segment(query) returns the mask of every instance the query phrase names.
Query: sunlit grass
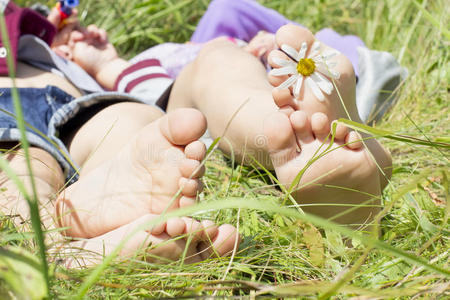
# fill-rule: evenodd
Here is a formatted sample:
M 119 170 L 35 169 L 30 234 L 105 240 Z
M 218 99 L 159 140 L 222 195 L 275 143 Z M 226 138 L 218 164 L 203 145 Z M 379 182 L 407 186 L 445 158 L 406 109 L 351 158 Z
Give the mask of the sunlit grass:
M 337 0 L 293 1 L 266 0 L 259 1 L 316 31 L 328 26 L 343 34 L 358 34 L 370 48 L 392 52 L 410 72 L 398 93 L 398 103 L 373 130 L 349 123 L 377 135 L 392 153 L 394 163 L 393 178 L 382 196 L 386 211 L 380 225 L 380 240 L 333 226 L 328 222 L 279 205 L 286 199 L 268 173 L 239 165 L 215 152 L 206 163 L 205 190 L 201 196 L 200 206 L 186 210 L 200 218 L 208 218 L 220 223 L 236 224 L 239 209 L 239 227 L 244 239 L 231 264 L 228 257 L 187 265 L 176 262 L 158 265 L 134 259 L 123 262 L 111 259 L 96 269 L 66 270 L 52 262 L 48 265 L 52 276 L 51 289 L 61 300 L 85 296 L 93 299 L 154 297 L 253 296 L 263 295 L 275 297 L 326 297 L 334 295 L 339 299 L 360 296 L 387 298 L 445 298 L 449 296 L 449 187 L 449 152 L 448 145 L 450 134 L 449 93 L 450 71 L 448 29 L 450 8 L 444 0 L 422 1 L 398 0 Z M 135 0 L 104 1 L 83 0 L 79 15 L 86 24 L 93 22 L 109 31 L 111 39 L 125 57 L 129 57 L 159 42 L 183 42 L 189 39 L 198 20 L 208 5 L 208 1 L 172 0 L 139 1 Z M 3 217 L 0 246 L 18 246 L 39 256 L 39 247 L 31 241 L 36 235 L 19 232 Z M 14 288 L 3 281 L 1 297 Z M 0 261 L 5 261 L 5 252 L 0 252 Z M 0 269 L 3 279 L 6 273 Z

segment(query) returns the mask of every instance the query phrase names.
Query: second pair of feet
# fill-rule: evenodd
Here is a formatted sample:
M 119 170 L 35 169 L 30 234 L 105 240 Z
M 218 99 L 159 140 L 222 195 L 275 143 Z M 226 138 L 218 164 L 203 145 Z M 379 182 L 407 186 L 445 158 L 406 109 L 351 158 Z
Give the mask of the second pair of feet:
M 206 153 L 204 145 L 198 141 L 206 129 L 206 121 L 201 113 L 193 109 L 180 109 L 170 113 L 141 129 L 113 159 L 104 163 L 88 173 L 61 194 L 58 201 L 57 210 L 61 226 L 70 228 L 65 231 L 67 236 L 89 239 L 84 247 L 100 254 L 105 244 L 115 246 L 135 227 L 165 212 L 195 203 L 195 197 L 201 190 L 200 178 L 204 171 L 201 163 Z M 276 88 L 288 78 L 268 76 L 275 88 L 273 96 L 275 102 L 280 108 L 280 112 L 276 112 L 265 122 L 265 132 L 269 145 L 268 149 L 277 177 L 288 188 L 302 170 L 306 170 L 293 192 L 294 197 L 300 205 L 307 204 L 303 210 L 344 223 L 357 225 L 365 223 L 377 213 L 383 180 L 375 159 L 381 156 L 386 162 L 379 145 L 371 141 L 363 143 L 359 135 L 339 123 L 331 145 L 330 131 L 332 120 L 343 116 L 343 110 L 337 103 L 337 91 L 326 92 L 323 101 L 317 102 L 317 94 L 305 87 L 295 91 Z M 187 261 L 197 261 L 209 257 L 213 254 L 224 255 L 231 252 L 237 245 L 239 237 L 235 228 L 228 224 L 217 226 L 211 221 L 199 222 L 190 218 L 177 218 L 139 232 L 126 245 L 122 254 L 127 255 L 152 244 L 148 250 L 149 254 L 177 260 L 187 246 Z M 278 46 L 288 45 L 298 51 L 305 44 L 311 47 L 314 41 L 312 34 L 304 29 L 290 25 L 281 28 L 276 35 Z M 351 65 L 344 57 L 338 57 L 340 78 L 334 81 L 343 98 L 351 105 L 354 100 L 354 76 Z M 275 49 L 268 58 L 273 68 L 279 67 L 277 58 L 286 54 Z M 346 213 L 349 206 L 355 206 L 365 204 Z M 299 93 L 302 99 L 298 102 Z

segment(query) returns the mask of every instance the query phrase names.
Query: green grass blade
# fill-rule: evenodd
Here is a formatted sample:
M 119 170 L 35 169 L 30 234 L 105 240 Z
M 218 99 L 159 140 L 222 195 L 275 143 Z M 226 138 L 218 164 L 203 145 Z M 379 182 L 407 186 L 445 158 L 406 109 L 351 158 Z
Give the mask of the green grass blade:
M 448 40 L 450 40 L 450 31 L 446 28 L 441 26 L 437 20 L 423 7 L 416 1 L 418 0 L 413 0 L 412 3 L 423 13 L 424 17 L 440 31 L 443 36 Z
M 47 294 L 51 296 L 50 289 L 50 279 L 46 255 L 46 249 L 43 230 L 42 229 L 36 186 L 32 171 L 29 150 L 29 144 L 26 135 L 26 129 L 18 91 L 15 86 L 15 73 L 12 55 L 7 55 L 7 63 L 10 77 L 13 83 L 12 93 L 15 112 L 17 116 L 16 120 L 19 131 L 20 131 L 21 137 L 20 141 L 25 155 L 28 172 L 30 179 L 32 191 L 32 195 L 23 194 L 29 196 L 25 198 L 29 206 L 32 226 L 35 233 L 35 237 L 39 250 L 42 267 L 42 272 L 44 276 L 46 285 Z M 2 40 L 7 50 L 7 54 L 12 52 L 3 12 L 0 15 L 0 23 L 2 38 Z M 22 192 L 26 190 L 23 188 Z

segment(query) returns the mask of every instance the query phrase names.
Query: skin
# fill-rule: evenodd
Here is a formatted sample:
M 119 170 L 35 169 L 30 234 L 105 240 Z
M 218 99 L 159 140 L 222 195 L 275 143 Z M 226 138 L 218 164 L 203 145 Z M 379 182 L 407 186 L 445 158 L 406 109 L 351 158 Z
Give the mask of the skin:
M 205 46 L 195 61 L 184 69 L 173 87 L 169 102 L 168 111 L 184 107 L 194 107 L 204 113 L 208 122 L 208 128 L 213 138 L 222 137 L 221 149 L 227 153 L 235 155 L 237 159 L 251 162 L 250 156 L 255 157 L 266 167 L 275 170 L 278 178 L 288 189 L 298 174 L 307 164 L 323 143 L 325 148 L 330 144 L 325 139 L 330 132 L 332 122 L 339 118 L 349 118 L 360 122 L 356 109 L 355 94 L 355 77 L 352 66 L 348 59 L 341 55 L 334 58 L 338 63 L 336 69 L 340 74 L 340 78 L 334 81 L 344 101 L 346 109 L 342 106 L 336 89 L 321 102 L 317 100 L 312 91 L 302 86 L 299 99 L 295 100 L 291 89 L 276 89 L 287 77 L 268 76 L 265 70 L 258 60 L 225 39 L 217 39 Z M 293 196 L 305 211 L 346 224 L 351 224 L 355 227 L 370 222 L 379 210 L 381 190 L 386 186 L 391 173 L 391 158 L 385 149 L 374 139 L 368 139 L 364 143 L 360 142 L 361 136 L 340 124 L 337 128 L 335 143 L 338 148 L 317 161 L 309 167 L 293 191 Z M 275 36 L 277 48 L 284 44 L 288 44 L 298 50 L 304 41 L 310 48 L 314 40 L 312 33 L 305 29 L 292 25 L 287 25 L 280 28 Z M 274 57 L 288 58 L 281 51 L 273 50 L 268 57 L 269 62 L 275 69 Z M 345 213 L 349 205 L 353 206 L 365 204 L 370 206 L 358 208 L 350 213 Z M 323 46 L 320 51 L 325 51 L 329 47 Z M 340 205 L 326 205 L 327 203 Z
M 300 170 L 304 168 L 323 144 L 337 147 L 325 157 L 318 160 L 309 167 L 293 192 L 293 196 L 306 211 L 347 224 L 357 226 L 369 222 L 379 210 L 380 194 L 387 182 L 391 163 L 389 155 L 375 139 L 362 143 L 359 135 L 342 125 L 338 126 L 334 146 L 327 139 L 332 121 L 347 116 L 334 90 L 323 102 L 318 102 L 307 88 L 300 91 L 301 101 L 296 101 L 289 89 L 275 89 L 286 78 L 269 76 L 257 57 L 222 38 L 205 45 L 196 60 L 185 68 L 175 83 L 169 100 L 168 115 L 162 117 L 153 108 L 131 103 L 112 105 L 96 114 L 68 139 L 67 145 L 72 156 L 83 167 L 79 181 L 61 193 L 55 206 L 55 196 L 62 187 L 62 173 L 51 156 L 37 148 L 33 161 L 40 184 L 38 190 L 43 196 L 43 205 L 60 226 L 70 226 L 65 235 L 86 238 L 81 247 L 100 252 L 101 244 L 111 245 L 107 253 L 133 228 L 166 210 L 193 204 L 193 196 L 201 190 L 197 180 L 203 174 L 197 171 L 204 154 L 197 140 L 206 128 L 206 122 L 212 137 L 225 136 L 220 146 L 225 153 L 234 153 L 240 161 L 249 162 L 255 157 L 266 167 L 274 169 L 280 182 L 289 187 Z M 208 247 L 223 255 L 231 251 L 239 239 L 234 227 L 227 225 L 204 224 L 189 219 L 176 219 L 142 231 L 127 244 L 122 255 L 127 256 L 152 243 L 161 244 L 174 236 L 191 235 L 196 242 L 189 245 L 188 252 L 192 262 L 209 256 L 214 251 L 200 251 Z M 120 58 L 98 29 L 93 27 L 84 31 L 72 30 L 64 47 L 68 47 L 70 58 L 84 68 L 105 87 L 111 87 L 117 77 L 129 64 Z M 351 118 L 358 121 L 355 102 L 355 79 L 351 65 L 345 57 L 338 57 L 341 77 L 335 82 Z M 297 49 L 304 40 L 310 46 L 314 39 L 310 31 L 287 24 L 275 34 L 276 45 L 287 44 Z M 176 260 L 186 245 L 186 238 L 183 243 L 170 243 L 168 250 L 160 251 L 151 248 L 148 253 Z M 12 196 L 3 206 L 10 211 L 22 209 L 20 214 L 26 217 L 23 201 Z M 326 204 L 337 203 L 348 205 L 369 204 L 373 206 L 357 208 L 350 214 L 345 213 L 347 208 Z M 276 68 L 273 58 L 285 55 L 273 49 L 267 57 L 271 66 Z M 44 171 L 50 164 L 56 171 L 52 177 Z M 148 157 L 149 146 L 155 147 L 158 155 Z M 11 159 L 20 170 L 21 162 L 15 154 Z M 182 196 L 172 201 L 175 190 L 181 188 Z M 19 76 L 24 84 L 42 84 Z M 97 152 L 98 142 L 106 136 L 101 151 Z M 160 153 L 174 153 L 169 159 L 161 158 Z M 53 83 L 65 85 L 64 78 L 54 79 Z M 130 214 L 120 214 L 125 207 L 131 207 Z M 168 168 L 172 170 L 170 177 L 162 176 Z M 50 75 L 30 69 L 39 76 Z M 112 133 L 108 132 L 109 124 L 114 124 Z M 99 261 L 95 257 L 87 263 Z M 263 51 L 255 50 L 259 56 Z M 58 250 L 57 254 L 68 254 Z
M 32 168 L 40 203 L 43 225 L 45 229 L 69 226 L 64 232 L 65 238 L 58 233 L 46 234 L 46 240 L 52 255 L 63 260 L 67 267 L 81 267 L 97 263 L 114 250 L 121 241 L 137 228 L 142 228 L 127 241 L 120 254 L 123 259 L 141 253 L 145 254 L 145 259 L 154 262 L 165 262 L 178 259 L 187 247 L 186 263 L 196 262 L 216 255 L 223 256 L 233 250 L 239 242 L 239 237 L 234 226 L 227 224 L 219 226 L 208 220 L 200 222 L 188 217 L 171 219 L 164 223 L 151 226 L 145 224 L 167 210 L 194 204 L 197 193 L 201 191 L 200 179 L 204 172 L 199 166 L 205 154 L 205 146 L 197 140 L 204 132 L 206 123 L 201 113 L 192 109 L 186 109 L 164 115 L 157 108 L 137 103 L 116 103 L 98 112 L 69 136 L 61 136 L 74 162 L 81 166 L 80 179 L 69 187 L 64 186 L 65 178 L 60 166 L 50 154 L 36 147 L 30 147 Z M 102 36 L 95 27 L 90 27 L 80 36 L 78 31 L 71 31 L 68 43 L 74 60 L 84 64 L 97 63 L 86 70 L 105 87 L 112 86 L 121 69 L 128 67 L 117 55 L 114 48 Z M 51 73 L 47 73 L 20 62 L 17 67 L 17 86 L 42 88 L 51 83 L 76 97 L 81 93 L 66 79 Z M 27 205 L 14 184 L 5 173 L 1 172 L 1 187 L 5 189 L 0 198 L 3 213 L 14 216 L 13 221 L 26 231 L 29 214 Z M 14 144 L 2 143 L 2 149 L 10 149 L 5 157 L 29 189 L 30 179 L 22 151 Z M 11 78 L 1 77 L 0 82 L 1 87 L 12 87 Z M 91 215 L 85 210 L 93 203 L 96 208 L 104 207 Z M 80 256 L 76 249 L 90 250 L 93 255 Z M 83 60 L 89 55 L 104 59 Z M 181 196 L 173 198 L 180 189 Z M 121 220 L 113 216 L 125 216 Z M 82 240 L 73 240 L 73 236 Z M 166 176 L 169 169 L 171 176 Z

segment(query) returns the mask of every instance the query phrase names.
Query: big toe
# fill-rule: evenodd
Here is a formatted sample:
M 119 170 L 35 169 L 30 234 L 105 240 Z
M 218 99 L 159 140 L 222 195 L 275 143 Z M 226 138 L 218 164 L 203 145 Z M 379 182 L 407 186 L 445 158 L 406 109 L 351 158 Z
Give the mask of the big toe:
M 278 68 L 283 68 L 288 67 L 285 61 L 291 61 L 298 60 L 298 53 L 292 53 L 298 51 L 303 47 L 305 52 L 313 43 L 315 39 L 312 33 L 308 30 L 304 28 L 290 24 L 287 24 L 279 28 L 275 36 L 276 38 L 276 43 L 279 49 L 273 51 L 269 54 L 268 61 L 271 67 L 274 68 L 269 74 L 269 82 L 276 87 L 283 88 L 289 77 L 288 75 L 279 75 Z M 292 83 L 294 83 L 294 78 L 291 76 Z M 296 73 L 293 69 L 291 73 Z
M 313 43 L 315 39 L 313 34 L 308 29 L 291 24 L 287 24 L 279 28 L 276 34 L 276 44 L 280 47 L 284 44 L 288 45 L 298 50 L 299 50 L 303 43 L 305 41 L 309 47 Z
M 173 145 L 186 145 L 200 138 L 204 134 L 207 125 L 205 116 L 198 110 L 190 108 L 182 108 L 173 111 L 164 116 L 161 120 L 160 125 L 161 132 Z
M 276 167 L 295 157 L 297 154 L 297 143 L 295 134 L 288 116 L 282 113 L 274 113 L 268 117 L 264 123 L 264 133 L 267 139 L 268 146 L 271 159 L 274 167 Z
M 271 52 L 269 56 L 269 63 L 273 69 L 269 72 L 268 81 L 278 90 L 288 90 L 295 100 L 290 100 L 286 92 L 273 93 L 275 102 L 279 107 L 286 105 L 296 106 L 311 115 L 315 112 L 320 111 L 324 112 L 332 119 L 345 115 L 345 111 L 342 107 L 342 101 L 353 114 L 355 110 L 355 86 L 356 82 L 353 67 L 350 61 L 338 51 L 316 40 L 310 30 L 290 24 L 282 27 L 276 32 L 276 43 L 279 49 Z

